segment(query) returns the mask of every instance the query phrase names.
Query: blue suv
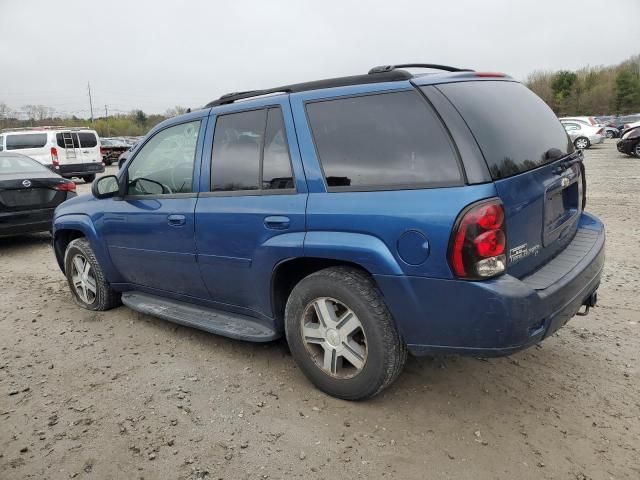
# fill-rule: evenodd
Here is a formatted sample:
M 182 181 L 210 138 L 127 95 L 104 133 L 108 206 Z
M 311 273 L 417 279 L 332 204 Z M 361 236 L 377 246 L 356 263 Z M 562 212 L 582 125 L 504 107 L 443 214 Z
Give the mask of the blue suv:
M 92 193 L 66 201 L 55 212 L 53 244 L 57 261 L 79 306 L 92 310 L 106 310 L 123 303 L 134 310 L 232 338 L 262 342 L 285 336 L 298 367 L 317 387 L 333 396 L 353 400 L 371 397 L 392 383 L 402 370 L 408 351 L 415 355 L 451 353 L 479 356 L 507 355 L 542 341 L 576 315 L 594 306 L 604 262 L 605 227 L 596 217 L 585 212 L 585 178 L 582 153 L 575 150 L 559 120 L 541 99 L 509 76 L 427 64 L 375 67 L 368 74 L 225 95 L 203 108 L 168 120 L 155 127 L 135 149 L 116 176 L 104 176 L 93 183 Z M 437 69 L 438 73 L 412 74 L 405 67 Z

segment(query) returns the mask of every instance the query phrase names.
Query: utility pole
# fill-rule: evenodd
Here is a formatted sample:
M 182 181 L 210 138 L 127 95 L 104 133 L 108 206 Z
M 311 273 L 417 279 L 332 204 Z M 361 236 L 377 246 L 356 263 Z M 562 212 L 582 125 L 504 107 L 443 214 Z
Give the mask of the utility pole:
M 110 137 L 110 132 L 108 116 L 108 108 L 106 104 L 105 105 L 105 119 L 107 126 L 107 136 Z
M 92 125 L 94 121 L 93 113 L 92 100 L 91 93 L 90 84 L 88 81 L 88 92 L 90 107 L 90 111 L 91 121 Z

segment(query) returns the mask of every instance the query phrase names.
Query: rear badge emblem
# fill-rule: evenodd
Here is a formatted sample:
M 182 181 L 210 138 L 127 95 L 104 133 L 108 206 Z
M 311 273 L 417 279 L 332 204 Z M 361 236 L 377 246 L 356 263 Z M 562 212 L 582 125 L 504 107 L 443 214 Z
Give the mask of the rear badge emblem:
M 31 186 L 31 184 L 32 184 L 30 180 L 25 180 L 27 179 L 23 180 L 22 185 L 27 188 Z
M 538 255 L 539 251 L 541 250 L 541 246 L 539 244 L 529 247 L 527 243 L 514 247 L 509 250 L 509 259 L 510 263 L 516 262 L 531 255 Z
M 569 185 L 570 181 L 567 177 L 563 177 L 561 181 L 561 184 L 562 188 L 566 188 Z

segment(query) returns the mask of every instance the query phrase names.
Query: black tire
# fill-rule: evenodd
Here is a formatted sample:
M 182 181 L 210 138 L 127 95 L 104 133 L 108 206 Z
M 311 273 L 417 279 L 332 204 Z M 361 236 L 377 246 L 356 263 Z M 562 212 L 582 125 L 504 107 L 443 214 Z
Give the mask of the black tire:
M 103 311 L 111 309 L 120 305 L 120 293 L 111 289 L 88 241 L 86 238 L 79 238 L 70 242 L 66 250 L 64 259 L 65 271 L 69 286 L 76 303 L 86 309 L 97 311 Z M 73 275 L 73 264 L 74 258 L 79 255 L 89 263 L 92 270 L 96 288 L 95 297 L 89 302 L 82 298 L 79 294 L 74 284 Z
M 104 158 L 103 161 L 106 166 L 111 166 L 113 162 L 112 159 L 108 158 Z
M 407 357 L 407 349 L 396 328 L 380 292 L 371 277 L 359 270 L 347 267 L 332 267 L 314 273 L 306 277 L 297 284 L 288 299 L 285 311 L 285 322 L 286 336 L 293 358 L 306 377 L 319 389 L 332 396 L 347 400 L 360 400 L 372 397 L 391 384 L 401 372 Z M 325 297 L 334 299 L 351 309 L 361 323 L 366 342 L 366 360 L 357 374 L 348 378 L 337 378 L 320 367 L 307 347 L 302 334 L 302 327 L 305 313 L 313 301 Z
M 640 141 L 636 143 L 632 149 L 632 153 L 636 158 L 640 158 Z
M 83 179 L 85 183 L 91 183 L 95 180 L 96 176 L 96 174 L 92 174 L 88 175 L 82 176 L 82 180 Z
M 588 149 L 591 145 L 589 139 L 585 137 L 578 137 L 574 142 L 574 146 L 579 149 L 581 149 L 578 145 L 580 143 L 583 141 L 587 142 L 586 143 L 586 147 L 585 145 L 583 149 Z
M 607 130 L 605 136 L 606 134 L 606 138 L 611 139 L 615 138 L 615 133 L 609 130 Z

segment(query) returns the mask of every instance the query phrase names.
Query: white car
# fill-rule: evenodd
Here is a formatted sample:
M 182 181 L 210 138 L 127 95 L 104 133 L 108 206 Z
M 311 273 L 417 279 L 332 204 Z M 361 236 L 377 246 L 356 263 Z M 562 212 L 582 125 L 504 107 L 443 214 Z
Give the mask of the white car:
M 93 130 L 86 128 L 48 127 L 29 127 L 31 128 L 9 129 L 0 131 L 0 151 L 13 151 L 31 157 L 65 178 L 79 177 L 88 182 L 93 182 L 97 173 L 105 172 L 100 149 L 100 141 L 97 133 Z
M 587 125 L 583 123 L 575 121 L 575 122 L 563 120 L 561 122 L 567 132 L 575 147 L 582 150 L 590 147 L 590 146 L 603 143 L 605 138 L 604 133 L 604 129 L 601 127 Z

